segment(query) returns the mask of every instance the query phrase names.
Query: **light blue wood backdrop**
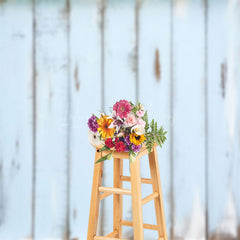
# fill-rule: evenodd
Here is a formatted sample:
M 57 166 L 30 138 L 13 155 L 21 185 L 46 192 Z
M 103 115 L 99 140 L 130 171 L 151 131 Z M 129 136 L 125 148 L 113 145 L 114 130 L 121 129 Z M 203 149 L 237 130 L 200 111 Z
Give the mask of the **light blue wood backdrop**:
M 144 103 L 150 114 L 168 130 L 168 139 L 163 149 L 158 149 L 160 169 L 168 234 L 170 239 L 204 240 L 240 239 L 240 54 L 240 2 L 236 0 L 118 0 L 60 0 L 56 1 L 32 0 L 0 0 L 0 240 L 41 240 L 86 239 L 94 154 L 94 150 L 87 141 L 87 119 L 91 114 L 109 110 L 115 101 L 123 98 L 133 101 L 138 99 Z M 99 234 L 105 234 L 111 231 L 112 223 L 112 199 L 108 198 L 101 205 Z M 106 161 L 104 168 L 104 185 L 112 186 L 112 161 Z M 155 223 L 153 204 L 149 203 L 144 208 L 144 222 Z M 127 221 L 132 218 L 130 197 L 124 197 L 124 217 Z M 150 177 L 147 161 L 143 158 L 141 164 L 143 177 Z M 156 233 L 146 230 L 144 238 L 150 240 L 157 239 Z M 124 238 L 133 238 L 133 232 L 131 228 L 124 227 Z M 124 160 L 124 174 L 129 174 L 128 161 Z M 143 196 L 152 191 L 147 186 L 143 186 Z M 127 182 L 125 188 L 130 186 Z

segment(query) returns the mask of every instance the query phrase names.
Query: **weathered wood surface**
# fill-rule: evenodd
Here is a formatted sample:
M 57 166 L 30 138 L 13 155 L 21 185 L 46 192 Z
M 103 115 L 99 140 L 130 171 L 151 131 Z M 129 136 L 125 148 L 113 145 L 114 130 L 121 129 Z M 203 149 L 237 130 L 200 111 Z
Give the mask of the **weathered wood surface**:
M 168 232 L 168 236 L 170 236 L 171 222 L 171 178 L 170 143 L 171 145 L 170 136 L 171 133 L 170 128 L 170 89 L 171 85 L 170 72 L 170 47 L 171 43 L 170 38 L 171 25 L 170 27 L 171 9 L 171 1 L 158 1 L 152 0 L 142 2 L 139 9 L 139 64 L 139 99 L 145 106 L 149 114 L 149 118 L 154 118 L 168 130 L 168 139 L 163 149 L 158 149 L 159 162 L 163 194 L 167 228 Z M 143 206 L 143 214 L 144 222 L 149 223 L 156 224 L 156 219 L 154 211 L 154 203 L 153 201 Z M 141 173 L 142 177 L 151 178 L 148 159 L 145 155 L 141 161 Z M 148 185 L 142 184 L 142 192 L 144 197 L 152 193 L 152 187 Z M 157 239 L 158 235 L 156 231 L 145 231 L 145 238 L 150 239 Z
M 32 105 L 33 101 L 32 82 L 32 14 L 30 1 L 25 1 L 26 4 L 14 4 L 10 2 L 5 2 L 0 4 L 0 239 L 17 239 L 31 237 L 32 233 L 32 204 L 33 198 L 32 194 L 33 178 L 33 166 L 32 153 L 33 149 L 32 132 L 33 125 L 32 118 Z
M 205 181 L 206 177 L 205 166 L 205 102 L 205 44 L 204 1 L 200 0 L 196 1 L 187 0 L 185 1 L 174 1 L 173 10 L 173 18 L 172 47 L 173 55 L 172 76 L 173 94 L 172 98 L 173 118 L 172 134 L 173 154 L 173 173 L 172 177 L 173 185 L 173 234 L 173 238 L 199 239 L 204 239 L 205 235 Z
M 136 96 L 136 51 L 135 18 L 135 0 L 123 1 L 107 0 L 109 1 L 103 1 L 104 13 L 103 12 L 104 24 L 102 27 L 104 41 L 103 45 L 104 49 L 104 97 L 104 111 L 109 112 L 109 107 L 113 105 L 117 101 L 121 99 L 127 99 L 135 102 Z M 102 234 L 103 236 L 112 231 L 113 208 L 112 207 L 112 195 L 102 201 L 103 208 L 102 211 Z M 103 173 L 103 184 L 106 186 L 112 186 L 113 182 L 113 161 L 105 161 Z M 128 220 L 132 220 L 132 204 L 131 197 L 127 196 L 123 196 L 123 219 Z M 123 239 L 133 237 L 133 232 L 131 228 L 127 228 L 123 227 Z M 123 169 L 124 175 L 130 176 L 128 161 L 123 160 Z M 125 182 L 124 187 L 130 188 L 130 184 Z
M 169 239 L 240 239 L 240 193 L 239 189 L 240 177 L 240 123 L 240 6 L 237 0 L 222 0 L 194 1 L 188 0 L 174 1 L 162 0 L 130 1 L 100 0 L 96 1 L 78 0 L 44 1 L 36 0 L 10 1 L 0 1 L 0 239 L 6 240 L 27 239 L 86 239 L 94 157 L 94 150 L 87 141 L 87 118 L 94 112 L 109 111 L 109 107 L 117 100 L 125 98 L 134 101 L 138 99 L 144 103 L 151 116 L 156 118 L 168 131 L 168 140 L 163 149 L 158 149 L 158 153 L 167 227 Z M 99 236 L 112 232 L 112 195 L 103 201 L 100 219 Z M 150 203 L 143 206 L 144 221 L 155 225 L 154 205 Z M 112 186 L 113 165 L 111 160 L 104 164 L 104 185 Z M 131 198 L 127 196 L 123 200 L 123 220 L 132 221 Z M 147 161 L 141 160 L 141 175 L 146 178 L 150 177 Z M 123 230 L 123 238 L 133 238 L 133 230 L 126 226 Z M 142 198 L 151 193 L 151 186 L 142 184 Z M 144 231 L 145 239 L 154 239 L 158 236 L 151 231 Z M 129 164 L 124 160 L 124 175 L 129 176 Z M 125 182 L 122 187 L 130 188 L 129 182 Z
M 70 155 L 71 159 L 70 190 L 70 238 L 86 239 L 87 235 L 88 221 L 91 193 L 94 162 L 94 149 L 87 140 L 87 120 L 92 113 L 97 112 L 101 110 L 101 33 L 100 24 L 101 18 L 100 7 L 100 3 L 96 1 L 75 1 L 71 1 L 70 14 L 70 60 L 71 64 L 70 77 L 71 94 L 70 105 Z
M 35 19 L 35 44 L 36 46 L 34 50 L 36 75 L 36 167 L 35 216 L 35 238 L 40 240 L 48 238 L 63 239 L 67 237 L 69 232 L 68 215 L 69 208 L 68 191 L 69 137 L 68 138 L 69 130 L 69 83 L 68 34 L 67 2 L 64 0 L 54 2 L 42 1 L 36 1 L 34 17 Z
M 209 230 L 208 234 L 210 239 L 240 239 L 240 193 L 239 189 L 240 179 L 240 167 L 239 163 L 240 157 L 240 78 L 240 31 L 240 5 L 239 1 L 217 1 L 209 0 L 208 29 L 208 34 L 207 38 L 208 48 L 208 119 L 208 194 Z

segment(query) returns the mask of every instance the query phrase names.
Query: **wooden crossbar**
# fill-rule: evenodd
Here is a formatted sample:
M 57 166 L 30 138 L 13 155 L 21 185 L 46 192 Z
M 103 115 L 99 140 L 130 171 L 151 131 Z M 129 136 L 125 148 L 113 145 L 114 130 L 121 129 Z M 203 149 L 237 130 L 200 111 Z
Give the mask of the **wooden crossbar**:
M 94 240 L 126 240 L 128 239 L 123 239 L 110 237 L 102 236 L 96 236 L 95 235 Z
M 156 192 L 153 193 L 142 199 L 142 205 L 143 205 L 152 200 L 159 196 L 160 195 Z
M 107 197 L 113 194 L 111 193 L 105 192 L 100 195 L 100 200 L 102 200 Z
M 141 183 L 148 184 L 152 184 L 152 179 L 146 178 L 141 178 Z M 128 176 L 122 176 L 119 178 L 123 181 L 131 182 L 131 178 Z
M 118 233 L 116 232 L 118 231 L 112 231 L 112 232 L 106 235 L 105 237 L 116 237 Z
M 132 194 L 131 190 L 127 189 L 118 188 L 106 187 L 101 186 L 100 188 L 99 186 L 99 192 L 104 192 L 114 194 L 123 194 L 130 195 Z
M 151 230 L 154 230 L 159 231 L 159 227 L 157 225 L 147 224 L 143 224 L 143 228 Z M 131 221 L 122 220 L 121 223 L 121 225 L 132 227 L 133 227 L 133 222 Z

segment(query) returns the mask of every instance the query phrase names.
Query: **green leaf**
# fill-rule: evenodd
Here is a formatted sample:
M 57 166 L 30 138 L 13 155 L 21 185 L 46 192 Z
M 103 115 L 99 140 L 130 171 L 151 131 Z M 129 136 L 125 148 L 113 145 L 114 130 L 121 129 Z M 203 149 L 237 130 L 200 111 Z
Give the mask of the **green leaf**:
M 111 153 L 107 155 L 107 160 L 111 160 L 112 158 L 113 152 L 111 152 Z
M 110 160 L 112 157 L 113 152 L 112 152 L 108 154 L 96 161 L 95 164 L 106 160 Z
M 110 147 L 109 149 L 106 145 L 102 147 L 99 151 L 100 152 L 105 151 L 110 149 Z
M 136 158 L 138 154 L 132 151 L 129 151 L 129 155 L 130 161 L 132 164 Z

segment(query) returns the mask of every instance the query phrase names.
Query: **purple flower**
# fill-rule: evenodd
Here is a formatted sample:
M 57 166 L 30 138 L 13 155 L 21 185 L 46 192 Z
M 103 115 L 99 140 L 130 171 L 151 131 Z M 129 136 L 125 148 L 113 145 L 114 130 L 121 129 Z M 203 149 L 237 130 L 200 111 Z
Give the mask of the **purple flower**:
M 93 132 L 97 132 L 98 126 L 99 128 L 97 121 L 96 116 L 92 115 L 88 120 L 88 125 L 89 129 Z
M 125 142 L 129 147 L 131 145 L 130 136 L 128 134 L 125 138 Z
M 125 145 L 125 149 L 124 152 L 129 152 L 129 146 Z
M 113 116 L 113 120 L 114 120 L 113 124 L 118 127 L 120 128 L 123 124 L 123 120 L 116 116 Z
M 141 145 L 137 145 L 133 144 L 132 146 L 132 150 L 135 152 L 139 152 L 141 148 Z

